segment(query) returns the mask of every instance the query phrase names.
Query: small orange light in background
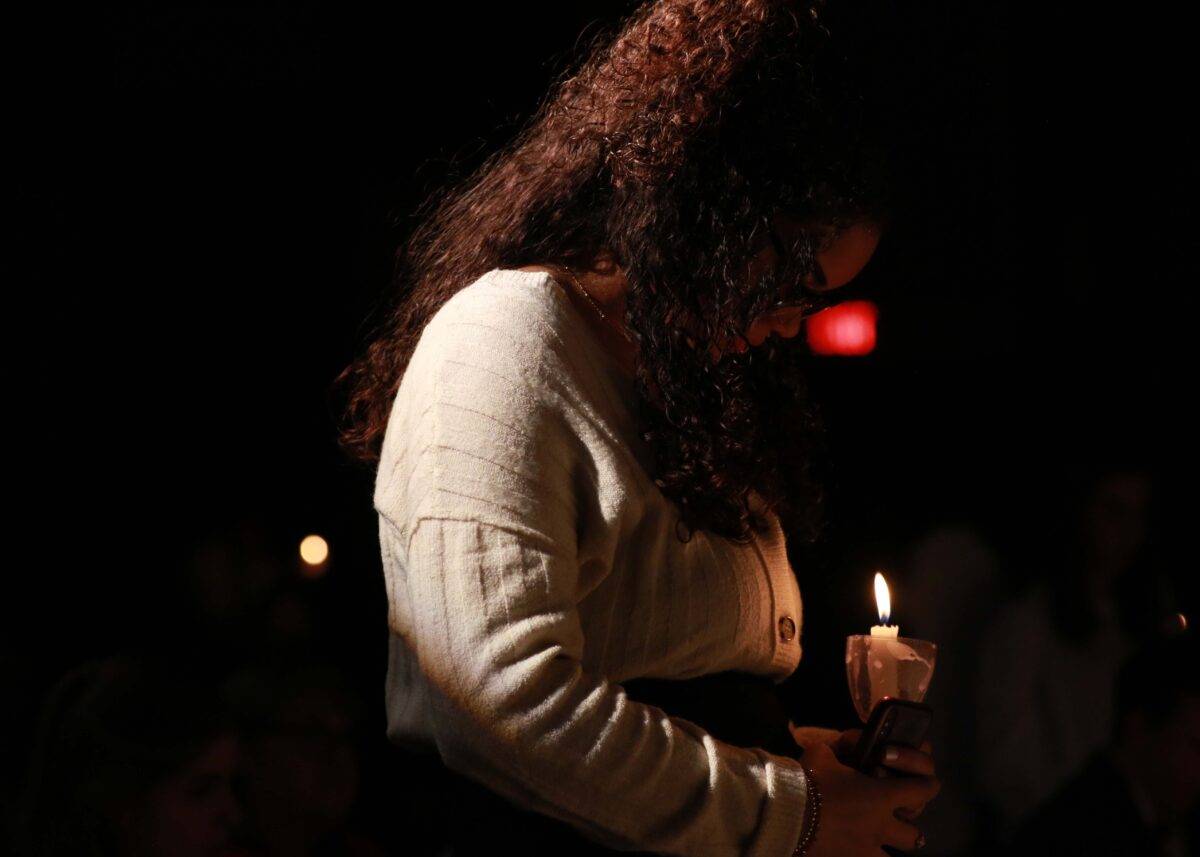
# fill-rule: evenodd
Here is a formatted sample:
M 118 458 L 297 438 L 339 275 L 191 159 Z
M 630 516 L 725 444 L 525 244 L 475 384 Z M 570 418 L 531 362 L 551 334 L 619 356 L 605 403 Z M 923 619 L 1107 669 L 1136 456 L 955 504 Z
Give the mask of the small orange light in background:
M 329 547 L 327 541 L 322 537 L 316 534 L 307 536 L 300 542 L 299 553 L 305 567 L 304 572 L 306 576 L 316 577 L 324 573 L 324 565 L 327 561 L 329 556 Z
M 872 352 L 876 344 L 876 323 L 878 315 L 877 305 L 870 301 L 845 301 L 816 314 L 807 320 L 807 341 L 814 354 L 833 356 L 863 356 Z
M 1188 621 L 1186 615 L 1182 613 L 1178 613 L 1177 616 L 1179 631 L 1182 632 L 1186 631 L 1188 628 Z

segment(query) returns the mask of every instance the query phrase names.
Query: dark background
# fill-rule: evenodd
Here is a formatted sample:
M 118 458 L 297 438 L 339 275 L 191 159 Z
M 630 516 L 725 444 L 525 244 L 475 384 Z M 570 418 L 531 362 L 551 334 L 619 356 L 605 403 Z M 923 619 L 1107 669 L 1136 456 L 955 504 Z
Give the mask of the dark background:
M 10 425 L 15 431 L 15 543 L 24 549 L 9 574 L 7 758 L 18 761 L 41 694 L 69 664 L 128 645 L 172 646 L 194 619 L 196 597 L 185 578 L 199 551 L 216 544 L 286 569 L 325 648 L 362 695 L 368 756 L 381 746 L 386 613 L 368 474 L 336 449 L 329 384 L 362 342 L 364 318 L 387 290 L 392 258 L 418 202 L 508 139 L 571 57 L 580 35 L 617 21 L 634 3 L 523 5 L 395 4 L 367 11 L 313 3 L 131 4 L 107 18 L 83 21 L 24 15 L 11 30 L 10 175 L 16 187 L 15 271 L 7 289 L 30 309 L 12 311 Z M 871 268 L 882 284 L 879 348 L 871 357 L 817 361 L 812 382 L 828 423 L 832 471 L 829 538 L 798 573 L 805 596 L 805 658 L 792 699 L 815 722 L 851 726 L 836 647 L 874 622 L 870 573 L 898 566 L 910 540 L 940 524 L 966 522 L 1004 551 L 1025 552 L 1062 524 L 1053 511 L 1077 472 L 1109 459 L 1147 461 L 1160 477 L 1154 533 L 1177 556 L 1181 598 L 1195 604 L 1189 556 L 1182 546 L 1191 455 L 1193 237 L 1196 145 L 1182 23 L 1172 18 L 1101 16 L 1083 4 L 1021 7 L 979 2 L 870 3 L 829 10 L 828 21 L 857 58 L 900 178 L 899 210 Z M 311 531 L 328 537 L 333 555 L 324 578 L 302 581 L 294 548 Z

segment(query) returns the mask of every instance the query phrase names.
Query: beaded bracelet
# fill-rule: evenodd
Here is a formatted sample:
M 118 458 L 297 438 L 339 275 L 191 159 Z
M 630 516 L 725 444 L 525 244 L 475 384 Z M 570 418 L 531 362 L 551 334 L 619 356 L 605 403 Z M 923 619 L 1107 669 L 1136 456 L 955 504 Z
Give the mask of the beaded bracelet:
M 806 816 L 811 811 L 808 825 L 802 834 L 800 840 L 793 853 L 792 857 L 804 857 L 805 852 L 813 840 L 817 829 L 821 802 L 820 793 L 814 776 L 808 767 L 802 765 L 807 781 L 807 793 Z

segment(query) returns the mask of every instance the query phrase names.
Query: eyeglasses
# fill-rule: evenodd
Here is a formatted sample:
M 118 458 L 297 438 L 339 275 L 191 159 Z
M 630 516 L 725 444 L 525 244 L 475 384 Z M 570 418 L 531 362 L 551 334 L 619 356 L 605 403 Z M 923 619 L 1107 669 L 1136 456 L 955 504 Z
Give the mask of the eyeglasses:
M 814 259 L 812 275 L 818 285 L 825 288 L 821 290 L 815 289 L 803 281 L 797 282 L 802 293 L 799 297 L 791 297 L 787 292 L 796 282 L 785 285 L 784 290 L 785 294 L 776 302 L 767 308 L 763 313 L 773 313 L 793 309 L 800 310 L 804 317 L 809 317 L 840 303 L 858 298 L 866 297 L 867 291 L 860 280 L 853 286 L 845 286 L 833 289 L 827 288 L 827 279 L 820 262 Z M 787 252 L 772 223 L 768 228 L 768 233 L 779 259 L 787 259 Z

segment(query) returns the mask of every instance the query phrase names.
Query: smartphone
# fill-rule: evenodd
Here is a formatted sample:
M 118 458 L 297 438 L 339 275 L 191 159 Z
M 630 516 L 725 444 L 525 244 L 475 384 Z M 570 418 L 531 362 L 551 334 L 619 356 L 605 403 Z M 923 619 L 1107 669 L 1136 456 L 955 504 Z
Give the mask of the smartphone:
M 853 767 L 864 773 L 869 773 L 882 763 L 882 756 L 887 744 L 898 744 L 918 750 L 924 741 L 932 718 L 932 708 L 923 703 L 888 697 L 884 697 L 875 706 L 852 755 Z

